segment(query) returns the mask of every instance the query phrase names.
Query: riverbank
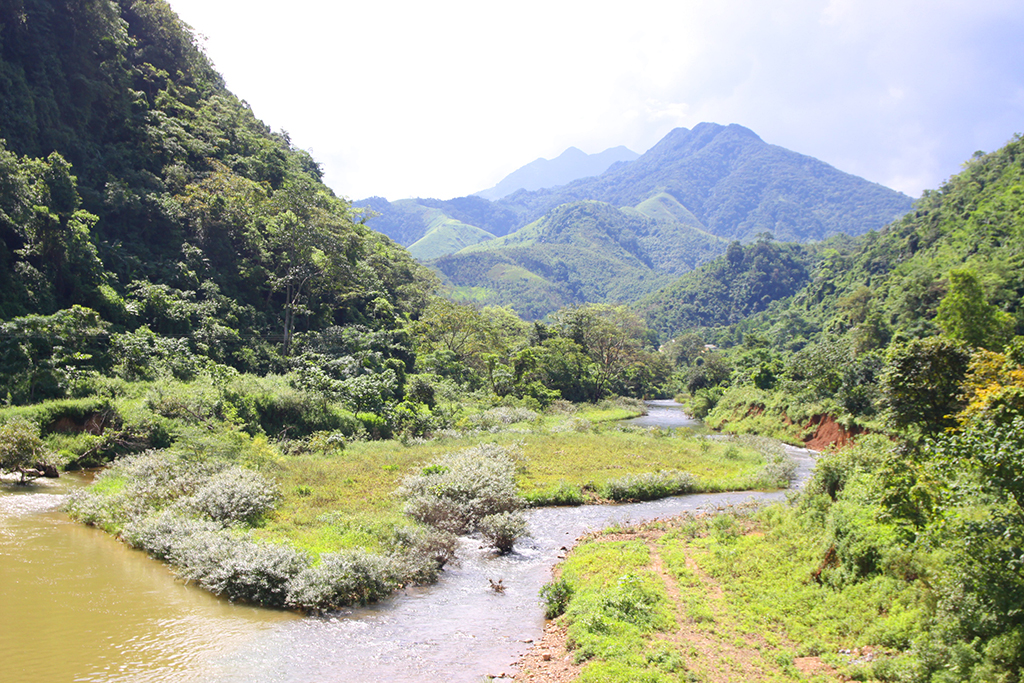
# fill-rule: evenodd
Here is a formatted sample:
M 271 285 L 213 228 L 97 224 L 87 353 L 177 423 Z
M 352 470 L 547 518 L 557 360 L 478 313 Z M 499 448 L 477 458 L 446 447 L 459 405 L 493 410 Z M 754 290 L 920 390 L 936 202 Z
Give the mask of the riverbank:
M 741 503 L 755 497 L 779 500 L 786 494 L 735 492 L 674 497 L 646 503 L 527 509 L 530 534 L 509 555 L 497 555 L 472 538 L 460 541 L 460 564 L 447 568 L 435 585 L 405 589 L 376 605 L 347 609 L 319 618 L 297 618 L 295 614 L 236 605 L 174 580 L 166 567 L 95 529 L 72 523 L 55 511 L 18 518 L 18 533 L 10 535 L 10 557 L 24 563 L 32 579 L 5 592 L 12 620 L 42 600 L 56 609 L 39 610 L 31 647 L 8 655 L 20 663 L 15 681 L 67 679 L 88 674 L 107 680 L 205 680 L 220 683 L 261 680 L 289 683 L 312 680 L 340 683 L 387 680 L 397 683 L 443 680 L 455 683 L 478 683 L 482 674 L 510 672 L 530 641 L 540 641 L 545 624 L 537 593 L 550 576 L 550 570 L 573 539 L 612 524 L 622 525 Z M 42 660 L 34 654 L 88 638 L 125 644 L 103 653 L 71 658 L 62 669 L 57 658 Z M 102 611 L 90 600 L 70 599 L 81 594 L 78 578 L 53 573 L 70 567 L 89 567 L 99 596 L 116 590 L 116 599 L 106 600 Z M 26 550 L 48 537 L 60 562 L 35 563 L 33 554 L 17 551 L 24 537 Z M 40 501 L 51 511 L 56 503 L 43 485 L 30 491 L 18 486 L 19 497 Z M 70 621 L 57 605 L 86 603 Z M 101 569 L 112 561 L 122 574 L 103 582 Z M 798 479 L 810 470 L 811 461 L 799 453 Z M 168 610 L 147 609 L 155 593 Z M 503 581 L 506 591 L 499 594 L 490 589 L 490 581 Z M 143 636 L 125 635 L 122 623 Z M 205 643 L 217 643 L 216 649 L 205 649 Z M 202 641 L 194 644 L 199 629 Z
M 724 608 L 725 588 L 699 568 L 696 549 L 687 549 L 687 543 L 705 547 L 714 542 L 728 543 L 741 537 L 765 538 L 765 524 L 777 518 L 763 509 L 766 502 L 779 511 L 779 496 L 758 501 L 732 502 L 720 507 L 689 510 L 680 515 L 634 524 L 618 524 L 578 537 L 552 569 L 551 581 L 545 588 L 548 615 L 558 617 L 545 622 L 542 636 L 525 652 L 507 676 L 521 683 L 567 683 L 571 681 L 636 681 L 687 680 L 715 683 L 742 680 L 837 681 L 833 668 L 815 655 L 795 657 L 764 647 L 779 638 L 766 638 L 758 626 L 750 633 L 740 633 L 734 624 L 741 622 Z M 792 482 L 801 489 L 812 475 L 816 452 L 788 445 L 786 454 L 796 465 Z M 766 579 L 785 590 L 790 586 L 792 565 L 781 561 L 779 574 Z M 630 624 L 660 610 L 661 620 L 658 626 Z M 730 547 L 730 574 L 738 576 L 736 558 L 743 556 L 738 547 Z M 796 679 L 781 675 L 779 661 L 797 673 Z M 604 638 L 604 650 L 593 642 L 595 633 L 614 633 Z M 714 613 L 702 602 L 709 594 L 717 601 Z M 803 547 L 804 554 L 815 554 L 815 545 Z M 564 604 L 558 604 L 551 596 L 564 596 Z
M 699 681 L 703 683 L 729 683 L 733 681 L 848 681 L 839 671 L 859 656 L 870 657 L 876 650 L 856 647 L 878 605 L 852 603 L 824 608 L 814 604 L 833 597 L 805 582 L 816 562 L 813 551 L 799 546 L 806 538 L 786 532 L 777 506 L 763 510 L 737 509 L 712 514 L 700 513 L 624 528 L 612 528 L 582 538 L 556 570 L 556 581 L 571 587 L 572 597 L 563 616 L 546 624 L 543 637 L 521 659 L 513 679 L 522 683 L 566 683 L 570 681 Z M 785 534 L 784 552 L 777 550 Z
M 468 421 L 473 427 L 439 434 L 434 438 L 397 441 L 313 442 L 295 451 L 259 438 L 239 438 L 233 455 L 193 453 L 173 448 L 126 458 L 100 474 L 95 485 L 72 496 L 67 508 L 74 518 L 102 528 L 172 565 L 182 578 L 233 600 L 316 611 L 379 600 L 403 585 L 432 583 L 454 554 L 454 535 L 475 531 L 477 522 L 452 529 L 414 514 L 410 520 L 407 496 L 397 493 L 410 477 L 430 471 L 445 471 L 444 458 L 476 449 L 499 449 L 510 460 L 511 486 L 527 505 L 536 506 L 653 500 L 676 494 L 777 488 L 789 484 L 789 466 L 779 447 L 763 439 L 709 439 L 697 430 L 637 426 L 617 419 L 637 408 L 634 402 L 609 403 L 543 414 L 523 409 L 493 408 Z M 337 591 L 320 589 L 326 571 Z M 495 538 L 491 540 L 506 551 L 511 541 Z M 502 519 L 501 535 L 513 520 Z M 508 502 L 502 512 L 523 504 Z
M 909 465 L 886 438 L 865 436 L 856 446 L 822 455 L 802 493 L 785 504 L 735 508 L 712 515 L 696 512 L 635 525 L 621 525 L 581 537 L 555 569 L 545 595 L 557 618 L 545 624 L 544 635 L 520 661 L 516 680 L 533 683 L 579 681 L 585 683 L 770 681 L 775 682 L 887 681 L 913 683 L 961 680 L 1017 681 L 1020 669 L 1011 663 L 1020 657 L 1019 641 L 998 635 L 986 649 L 968 636 L 1005 604 L 987 597 L 1016 595 L 1017 577 L 1002 570 L 983 574 L 989 583 L 964 582 L 970 572 L 988 571 L 982 554 L 994 546 L 1019 548 L 1015 537 L 997 538 L 970 524 L 951 533 L 946 526 L 923 526 L 914 531 L 892 520 L 890 479 Z M 971 497 L 957 502 L 977 521 L 984 507 Z M 985 600 L 964 602 L 964 591 L 981 592 Z M 550 596 L 568 598 L 556 605 Z

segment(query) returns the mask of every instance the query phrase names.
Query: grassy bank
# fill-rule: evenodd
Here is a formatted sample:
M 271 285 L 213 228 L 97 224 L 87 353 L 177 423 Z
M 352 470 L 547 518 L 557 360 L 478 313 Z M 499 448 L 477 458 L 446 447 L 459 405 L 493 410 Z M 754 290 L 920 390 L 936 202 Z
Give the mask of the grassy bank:
M 436 430 L 431 436 L 371 441 L 369 430 L 339 431 L 317 430 L 298 438 L 270 438 L 249 427 L 218 394 L 188 393 L 178 386 L 173 392 L 149 390 L 104 406 L 75 406 L 78 414 L 64 421 L 75 426 L 101 415 L 122 432 L 140 433 L 139 425 L 153 424 L 150 434 L 163 434 L 168 445 L 125 456 L 103 472 L 94 486 L 73 496 L 68 508 L 76 519 L 98 526 L 176 567 L 182 577 L 232 599 L 315 610 L 378 599 L 401 585 L 432 581 L 455 551 L 455 534 L 480 532 L 504 553 L 526 529 L 519 509 L 523 506 L 651 499 L 685 492 L 774 487 L 786 479 L 773 450 L 765 442 L 712 440 L 688 430 L 643 429 L 620 425 L 617 421 L 640 413 L 638 402 L 614 401 L 582 406 L 560 404 L 543 413 L 520 407 L 464 406 L 450 428 Z M 52 430 L 44 438 L 78 450 L 110 438 L 78 431 L 73 438 Z M 481 475 L 502 477 L 504 482 L 477 487 Z M 408 482 L 418 477 L 415 515 Z
M 561 577 L 544 590 L 551 613 L 560 613 L 574 657 L 583 662 L 582 681 L 806 681 L 867 680 L 900 683 L 1019 683 L 1024 665 L 1024 576 L 1020 571 L 1024 534 L 1020 472 L 1024 441 L 1024 418 L 1016 417 L 1004 425 L 969 424 L 960 432 L 943 434 L 914 447 L 879 436 L 863 436 L 854 446 L 821 454 L 809 483 L 790 504 L 705 517 L 683 517 L 634 529 L 610 529 L 580 543 L 561 567 Z
M 922 595 L 915 584 L 883 578 L 840 591 L 812 579 L 824 552 L 820 530 L 806 527 L 793 510 L 777 505 L 757 512 L 743 511 L 715 516 L 689 516 L 630 529 L 613 528 L 593 536 L 578 545 L 560 568 L 560 578 L 548 594 L 571 595 L 559 620 L 567 627 L 571 653 L 585 664 L 580 681 L 703 681 L 835 681 L 842 675 L 870 681 L 872 672 L 918 621 Z
M 575 504 L 607 500 L 609 483 L 621 481 L 631 476 L 662 471 L 686 473 L 692 477 L 689 491 L 741 490 L 775 485 L 762 479 L 766 456 L 755 447 L 739 442 L 710 440 L 687 431 L 603 428 L 581 432 L 559 430 L 572 419 L 510 424 L 511 431 L 449 437 L 403 444 L 396 441 L 356 442 L 339 451 L 305 453 L 279 459 L 276 474 L 283 495 L 277 508 L 257 534 L 264 538 L 288 542 L 317 553 L 357 545 L 373 549 L 382 526 L 390 527 L 409 523 L 402 515 L 403 501 L 393 494 L 405 477 L 443 454 L 485 443 L 517 448 L 517 485 L 521 494 L 533 504 Z

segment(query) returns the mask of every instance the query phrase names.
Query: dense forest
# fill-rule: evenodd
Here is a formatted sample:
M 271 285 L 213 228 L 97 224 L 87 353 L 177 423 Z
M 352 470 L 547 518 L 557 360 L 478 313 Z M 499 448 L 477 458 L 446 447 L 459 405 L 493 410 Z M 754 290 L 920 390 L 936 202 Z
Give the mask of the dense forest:
M 293 336 L 354 322 L 370 330 L 394 329 L 396 317 L 423 307 L 431 279 L 389 240 L 361 225 L 349 206 L 321 183 L 317 164 L 280 134 L 272 134 L 224 85 L 169 7 L 161 2 L 29 2 L 4 4 L 0 100 L 2 187 L 0 210 L 3 316 L 50 315 L 78 304 L 95 310 L 116 334 L 134 334 L 140 329 L 185 340 L 190 350 L 242 369 L 270 370 L 293 352 Z
M 479 533 L 505 553 L 525 531 L 524 505 L 643 499 L 687 491 L 777 487 L 789 477 L 777 454 L 689 435 L 602 429 L 599 423 L 642 411 L 638 398 L 677 396 L 713 429 L 774 435 L 792 443 L 857 445 L 824 455 L 797 514 L 815 563 L 818 595 L 867 595 L 878 607 L 877 628 L 862 636 L 888 652 L 870 675 L 890 681 L 1017 680 L 1024 663 L 1024 500 L 1021 493 L 1024 445 L 1024 140 L 970 159 L 962 171 L 892 224 L 857 236 L 827 235 L 869 220 L 856 212 L 839 222 L 788 222 L 778 237 L 820 242 L 780 242 L 753 219 L 710 234 L 729 211 L 780 217 L 797 199 L 780 199 L 782 177 L 737 175 L 721 164 L 689 165 L 695 185 L 654 192 L 624 164 L 601 176 L 605 197 L 572 197 L 583 181 L 555 191 L 412 204 L 384 216 L 404 231 L 424 220 L 486 226 L 501 238 L 438 261 L 436 277 L 322 183 L 317 162 L 269 129 L 224 84 L 181 21 L 162 0 L 0 2 L 0 467 L 22 480 L 115 461 L 68 511 L 171 563 L 189 580 L 234 599 L 314 611 L 381 598 L 403 584 L 430 581 L 455 554 L 455 534 Z M 671 136 L 654 156 L 716 148 L 785 158 L 740 127 L 700 127 Z M 703 481 L 677 469 L 681 456 L 706 458 L 717 469 Z M 528 303 L 526 310 L 493 304 L 488 277 Z M 903 200 L 880 193 L 885 213 L 900 215 Z M 637 181 L 614 190 L 609 173 Z M 350 503 L 345 519 L 323 515 Z M 810 198 L 795 217 L 818 211 Z M 640 452 L 666 459 L 639 464 Z

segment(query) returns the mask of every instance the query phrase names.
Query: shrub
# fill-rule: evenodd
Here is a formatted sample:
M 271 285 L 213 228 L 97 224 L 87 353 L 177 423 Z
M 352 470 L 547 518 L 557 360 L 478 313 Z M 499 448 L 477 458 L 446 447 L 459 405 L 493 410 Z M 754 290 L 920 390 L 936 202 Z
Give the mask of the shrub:
M 144 453 L 127 456 L 100 473 L 92 487 L 76 491 L 69 496 L 65 508 L 71 516 L 85 523 L 98 526 L 114 532 L 129 521 L 141 519 L 174 503 L 180 498 L 193 494 L 215 474 L 229 466 L 224 461 L 199 461 L 187 459 L 165 451 L 149 451 Z
M 289 546 L 258 543 L 238 532 L 222 528 L 214 522 L 186 518 L 172 511 L 165 511 L 145 519 L 133 521 L 125 526 L 122 536 L 130 544 L 174 565 L 179 576 L 217 594 L 231 599 L 271 606 L 284 606 L 287 601 L 287 583 L 310 565 L 309 557 Z
M 577 405 L 569 401 L 562 399 L 558 399 L 551 402 L 547 408 L 547 412 L 554 415 L 574 415 L 578 410 Z
M 510 511 L 484 516 L 479 523 L 480 532 L 489 543 L 503 554 L 510 552 L 518 539 L 528 535 L 528 523 L 521 511 Z
M 394 420 L 399 431 L 408 436 L 421 437 L 433 431 L 437 424 L 437 420 L 425 404 L 404 401 L 395 407 Z
M 646 473 L 631 475 L 607 482 L 604 488 L 604 496 L 615 501 L 645 501 L 693 492 L 697 485 L 696 479 L 689 473 L 672 470 L 662 470 L 655 473 Z
M 0 427 L 0 471 L 17 472 L 22 473 L 20 483 L 26 483 L 26 474 L 23 469 L 32 467 L 46 458 L 47 450 L 39 434 L 39 429 L 38 425 L 20 416 L 15 416 Z
M 278 496 L 275 486 L 260 474 L 221 460 L 202 460 L 166 451 L 150 451 L 123 458 L 99 474 L 93 487 L 72 493 L 65 506 L 70 515 L 80 521 L 114 531 L 129 522 L 142 519 L 156 512 L 172 507 L 206 517 L 223 525 L 239 522 L 249 524 L 256 522 L 260 516 L 271 509 Z
M 421 522 L 455 534 L 469 533 L 476 529 L 481 519 L 488 515 L 519 510 L 524 504 L 516 491 L 514 449 L 489 444 L 480 445 L 443 456 L 424 469 L 422 474 L 408 477 L 397 493 L 407 499 L 405 514 Z
M 455 560 L 458 541 L 456 535 L 431 527 L 407 527 L 396 531 L 396 550 L 403 553 L 409 566 L 410 579 L 423 583 L 434 581 L 438 573 L 443 567 Z
M 558 485 L 537 491 L 532 491 L 526 494 L 526 500 L 532 506 L 574 506 L 581 505 L 586 501 L 581 487 L 561 480 Z
M 220 531 L 223 526 L 210 520 L 191 519 L 169 509 L 145 518 L 133 520 L 125 525 L 121 532 L 121 538 L 131 547 L 142 550 L 159 560 L 168 560 L 174 550 L 187 538 Z
M 367 434 L 373 439 L 389 439 L 392 435 L 392 427 L 387 418 L 382 415 L 370 412 L 361 412 L 356 414 L 356 418 L 360 421 Z
M 573 589 L 571 584 L 564 578 L 560 578 L 544 585 L 541 589 L 540 595 L 545 604 L 545 617 L 548 619 L 554 619 L 564 613 L 573 595 Z
M 178 574 L 187 581 L 193 581 L 216 594 L 225 596 L 231 600 L 238 600 L 271 606 L 283 606 L 287 603 L 287 583 L 309 565 L 309 560 L 306 555 L 286 545 L 257 543 L 248 539 L 236 537 L 229 529 L 191 534 L 169 550 L 169 561 L 179 568 Z
M 183 507 L 195 513 L 226 525 L 234 523 L 255 524 L 264 514 L 272 509 L 279 495 L 275 486 L 259 473 L 239 467 L 232 467 L 214 475 L 193 494 L 179 502 Z
M 470 417 L 470 421 L 477 427 L 483 430 L 493 430 L 500 427 L 534 420 L 538 417 L 538 413 L 528 408 L 500 406 Z
M 322 555 L 318 564 L 306 567 L 287 583 L 287 604 L 307 610 L 326 610 L 354 604 L 364 604 L 384 598 L 404 583 L 404 566 L 393 558 L 373 554 L 357 549 L 349 549 Z
M 787 453 L 783 452 L 767 456 L 765 464 L 757 475 L 756 480 L 758 485 L 770 488 L 776 487 L 787 488 L 792 481 L 796 471 L 796 463 Z
M 590 420 L 580 417 L 572 417 L 562 423 L 551 427 L 551 432 L 555 433 L 566 432 L 572 432 L 583 433 L 591 431 L 593 426 Z

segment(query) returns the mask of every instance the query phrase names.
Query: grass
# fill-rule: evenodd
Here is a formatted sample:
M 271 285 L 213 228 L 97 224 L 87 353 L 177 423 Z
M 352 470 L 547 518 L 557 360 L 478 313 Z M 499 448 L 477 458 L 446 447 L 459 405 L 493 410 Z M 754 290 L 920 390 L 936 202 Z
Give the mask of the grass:
M 218 417 L 216 396 L 198 384 L 143 383 L 107 402 L 51 402 L 33 408 L 35 417 L 45 425 L 68 415 L 77 425 L 101 406 L 143 435 L 163 433 L 174 449 L 187 451 L 193 457 L 218 457 L 253 467 L 276 480 L 281 496 L 274 509 L 252 533 L 259 539 L 287 544 L 315 555 L 351 548 L 381 551 L 412 522 L 402 514 L 403 502 L 394 494 L 405 478 L 441 455 L 483 443 L 517 447 L 517 485 L 521 494 L 533 505 L 569 504 L 657 497 L 691 489 L 697 491 L 738 490 L 752 488 L 765 457 L 754 449 L 707 438 L 690 430 L 646 429 L 618 425 L 621 420 L 639 415 L 643 408 L 639 401 L 610 400 L 594 405 L 559 404 L 546 413 L 463 403 L 455 428 L 430 439 L 339 442 L 326 437 L 330 432 L 315 432 L 308 437 L 277 441 L 260 434 L 251 436 Z M 82 432 L 46 432 L 49 447 L 67 461 L 86 452 L 105 438 Z M 188 417 L 157 415 L 154 400 L 165 411 L 180 405 Z M 642 476 L 661 472 L 653 483 Z
M 631 475 L 668 470 L 686 471 L 697 478 L 697 491 L 741 490 L 749 487 L 764 459 L 757 451 L 733 444 L 707 440 L 684 431 L 603 429 L 597 432 L 552 432 L 537 424 L 527 433 L 477 434 L 422 442 L 368 441 L 351 443 L 343 450 L 329 454 L 309 453 L 279 458 L 276 475 L 283 495 L 277 509 L 258 534 L 269 539 L 285 541 L 315 552 L 326 552 L 353 545 L 374 549 L 371 537 L 408 523 L 401 513 L 402 503 L 393 494 L 406 476 L 442 454 L 487 441 L 501 445 L 519 445 L 521 452 L 517 478 L 521 493 L 533 504 L 577 504 L 599 499 L 608 482 Z
M 810 578 L 823 556 L 819 529 L 805 526 L 794 509 L 778 505 L 754 512 L 743 511 L 715 516 L 687 516 L 630 530 L 613 529 L 591 536 L 573 550 L 560 568 L 560 580 L 572 594 L 561 622 L 567 629 L 577 659 L 587 661 L 579 681 L 624 681 L 832 681 L 841 674 L 861 680 L 871 679 L 871 665 L 856 661 L 867 652 L 877 661 L 886 660 L 886 653 L 907 644 L 910 630 L 919 622 L 921 598 L 913 584 L 882 577 L 838 590 L 820 585 Z M 641 576 L 652 601 L 649 608 L 653 616 L 646 628 L 625 626 L 609 619 L 605 597 L 615 591 L 617 576 Z

